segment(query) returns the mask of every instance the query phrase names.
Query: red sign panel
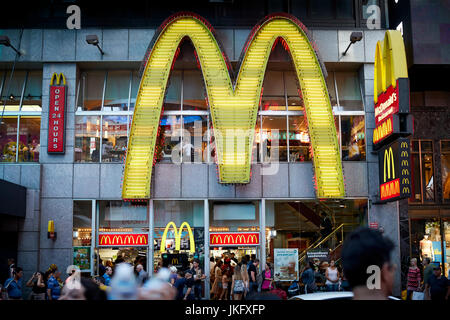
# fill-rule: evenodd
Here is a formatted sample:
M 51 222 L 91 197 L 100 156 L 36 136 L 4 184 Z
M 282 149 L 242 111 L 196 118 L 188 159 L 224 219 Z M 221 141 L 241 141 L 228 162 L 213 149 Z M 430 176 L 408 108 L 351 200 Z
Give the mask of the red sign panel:
M 51 85 L 50 88 L 49 119 L 48 122 L 48 142 L 47 153 L 65 153 L 65 113 L 66 91 L 66 86 L 56 85 Z
M 384 92 L 379 95 L 377 103 L 375 105 L 375 122 L 377 127 L 388 117 L 399 112 L 399 85 L 397 79 L 397 84 L 395 88 L 391 86 Z
M 144 246 L 148 245 L 148 234 L 100 234 L 99 237 L 98 242 L 100 246 Z
M 210 246 L 228 246 L 243 245 L 241 246 L 250 245 L 259 245 L 259 233 L 257 232 L 233 233 L 235 232 L 227 232 L 223 233 L 210 233 Z
M 383 184 L 380 187 L 380 198 L 383 202 L 383 200 L 387 200 L 401 196 L 400 195 L 400 178 L 393 180 Z
M 393 129 L 394 125 L 393 120 L 393 116 L 390 116 L 374 129 L 373 136 L 373 143 L 377 143 L 391 135 L 394 131 Z

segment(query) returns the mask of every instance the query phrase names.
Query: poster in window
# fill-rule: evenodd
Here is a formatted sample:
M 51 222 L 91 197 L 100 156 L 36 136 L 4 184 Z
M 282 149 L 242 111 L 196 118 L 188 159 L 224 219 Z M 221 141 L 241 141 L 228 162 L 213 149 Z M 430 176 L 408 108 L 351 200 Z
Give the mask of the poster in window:
M 284 249 L 274 248 L 274 281 L 291 281 L 298 280 L 299 276 L 298 255 L 298 248 L 292 249 Z
M 90 270 L 90 256 L 91 258 L 90 252 L 91 248 L 89 247 L 73 247 L 73 264 L 79 267 L 81 271 L 86 270 Z

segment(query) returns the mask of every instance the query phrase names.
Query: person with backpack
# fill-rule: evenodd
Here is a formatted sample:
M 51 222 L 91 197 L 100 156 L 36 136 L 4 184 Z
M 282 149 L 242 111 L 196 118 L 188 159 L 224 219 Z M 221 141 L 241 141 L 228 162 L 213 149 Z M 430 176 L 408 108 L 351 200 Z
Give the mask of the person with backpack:
M 13 277 L 10 278 L 6 280 L 4 286 L 4 290 L 6 291 L 9 300 L 22 300 L 22 281 L 23 273 L 22 268 L 18 267 L 15 267 L 12 272 Z
M 241 264 L 237 264 L 234 269 L 234 273 L 232 277 L 231 294 L 232 292 L 233 300 L 241 300 L 245 290 L 245 285 L 241 270 L 242 266 Z
M 265 269 L 262 275 L 263 277 L 263 279 L 261 287 L 261 291 L 270 291 L 272 288 L 272 283 L 274 279 L 273 275 L 273 271 L 271 267 L 270 263 L 266 262 L 265 267 Z
M 301 280 L 304 285 L 305 293 L 306 294 L 315 292 L 317 289 L 315 275 L 314 269 L 315 269 L 314 263 L 311 261 L 309 261 L 304 271 L 302 272 L 301 276 Z

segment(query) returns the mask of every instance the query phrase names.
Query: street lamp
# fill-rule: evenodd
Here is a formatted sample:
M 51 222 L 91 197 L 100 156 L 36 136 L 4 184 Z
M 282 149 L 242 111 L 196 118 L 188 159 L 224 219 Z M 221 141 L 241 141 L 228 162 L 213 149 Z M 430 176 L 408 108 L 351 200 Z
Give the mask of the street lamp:
M 343 56 L 345 56 L 347 52 L 351 45 L 355 43 L 356 42 L 360 41 L 363 37 L 363 33 L 359 31 L 354 31 L 356 32 L 352 32 L 350 36 L 350 43 L 346 49 L 343 53 Z
M 99 40 L 97 35 L 86 35 L 86 42 L 89 44 L 96 46 L 99 50 L 102 55 L 104 55 L 104 53 L 100 46 L 99 45 Z
M 0 45 L 3 45 L 7 47 L 11 47 L 20 57 L 22 53 L 13 46 L 11 44 L 9 37 L 5 35 L 1 35 L 0 38 Z

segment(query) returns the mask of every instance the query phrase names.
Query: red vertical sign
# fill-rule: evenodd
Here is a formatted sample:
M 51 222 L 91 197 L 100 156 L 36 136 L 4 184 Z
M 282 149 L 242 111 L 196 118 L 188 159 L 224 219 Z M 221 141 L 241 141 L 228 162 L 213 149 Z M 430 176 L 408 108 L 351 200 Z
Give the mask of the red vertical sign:
M 66 85 L 50 85 L 49 111 L 48 130 L 48 153 L 65 153 L 65 113 L 66 91 Z

